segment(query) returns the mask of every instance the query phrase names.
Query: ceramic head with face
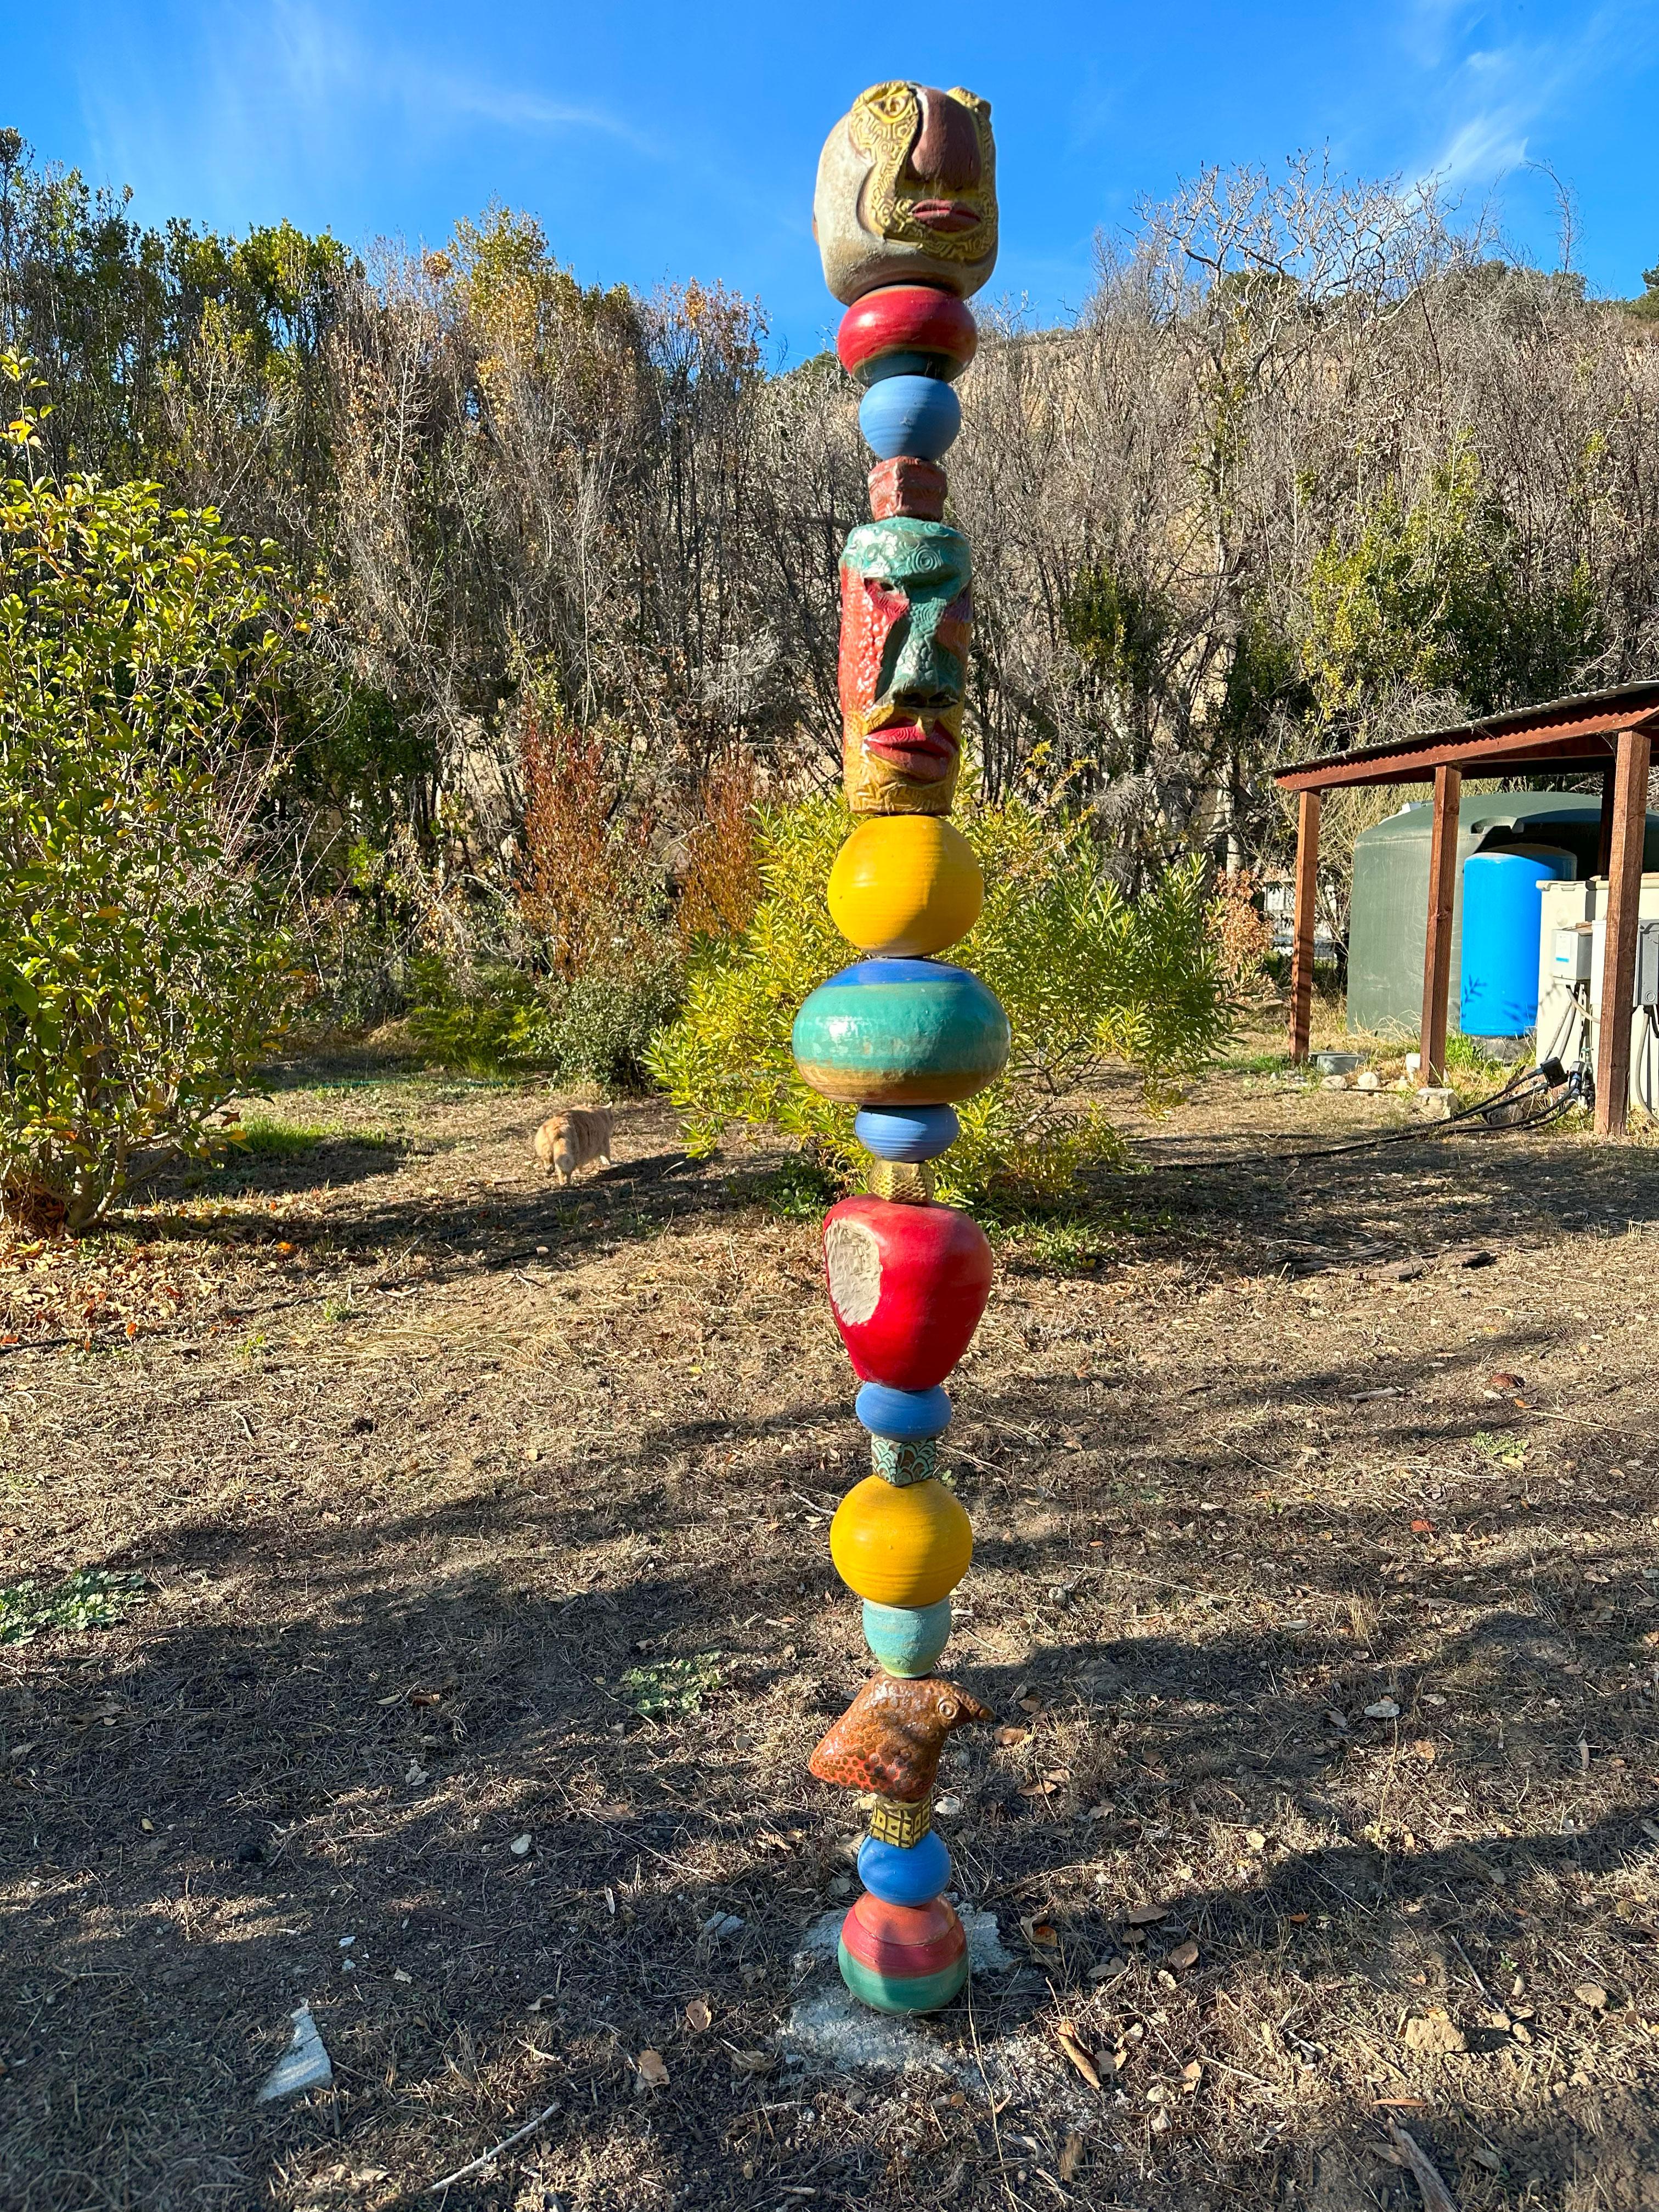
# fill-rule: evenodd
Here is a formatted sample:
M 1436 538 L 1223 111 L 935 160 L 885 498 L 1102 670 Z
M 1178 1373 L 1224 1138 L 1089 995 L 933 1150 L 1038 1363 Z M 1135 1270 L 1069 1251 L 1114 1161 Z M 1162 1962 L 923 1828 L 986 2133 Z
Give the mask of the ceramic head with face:
M 897 516 L 859 526 L 848 537 L 842 554 L 839 693 L 842 716 L 844 789 L 854 814 L 948 814 L 959 775 L 961 727 L 971 622 L 970 559 L 966 538 L 941 522 Z
M 960 88 L 947 92 L 905 82 L 890 82 L 866 90 L 832 131 L 821 155 L 814 204 L 814 228 L 829 289 L 848 306 L 877 286 L 919 282 L 934 284 L 964 299 L 985 283 L 994 267 L 999 237 L 989 104 Z

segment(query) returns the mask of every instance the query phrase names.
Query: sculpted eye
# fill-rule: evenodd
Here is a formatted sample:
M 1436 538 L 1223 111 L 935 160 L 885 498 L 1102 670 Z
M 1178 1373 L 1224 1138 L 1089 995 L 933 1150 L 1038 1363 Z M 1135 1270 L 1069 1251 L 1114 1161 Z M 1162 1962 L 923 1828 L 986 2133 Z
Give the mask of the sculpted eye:
M 866 98 L 872 112 L 885 122 L 893 123 L 903 120 L 911 110 L 913 97 L 907 83 L 900 82 L 872 90 Z
M 939 1710 L 940 1718 L 947 1722 L 956 1718 L 958 1710 L 957 1704 L 953 1700 L 946 1699 L 941 1701 Z
M 908 611 L 909 603 L 904 592 L 878 578 L 866 577 L 863 580 L 866 599 L 872 611 L 890 623 L 896 622 Z

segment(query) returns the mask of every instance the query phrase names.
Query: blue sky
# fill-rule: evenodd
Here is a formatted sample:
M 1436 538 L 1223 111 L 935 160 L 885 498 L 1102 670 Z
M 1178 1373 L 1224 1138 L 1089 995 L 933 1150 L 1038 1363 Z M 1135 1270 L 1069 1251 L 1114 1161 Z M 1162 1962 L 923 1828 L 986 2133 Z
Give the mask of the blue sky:
M 792 0 L 764 10 L 678 0 L 498 1 L 488 9 L 417 0 L 62 0 L 26 11 L 14 0 L 0 108 L 46 156 L 82 167 L 94 181 L 132 185 L 144 220 L 179 213 L 223 228 L 285 216 L 360 245 L 383 235 L 434 243 L 495 197 L 538 215 L 557 253 L 584 281 L 719 279 L 764 302 L 787 358 L 817 349 L 835 324 L 809 234 L 813 167 L 824 131 L 864 85 L 891 76 L 966 85 L 992 100 L 999 143 L 1004 248 L 990 291 L 1052 315 L 1087 295 L 1093 237 L 1206 162 L 1277 161 L 1297 149 L 1328 145 L 1338 165 L 1366 174 L 1442 173 L 1473 207 L 1490 203 L 1510 238 L 1550 265 L 1557 256 L 1555 189 L 1533 164 L 1548 163 L 1578 198 L 1577 265 L 1597 291 L 1632 293 L 1659 256 L 1659 202 L 1649 149 L 1659 93 L 1659 9 L 1651 0 L 1409 1 L 1271 5 L 1206 0 L 1161 8 L 1142 0 L 957 0 L 939 12 Z

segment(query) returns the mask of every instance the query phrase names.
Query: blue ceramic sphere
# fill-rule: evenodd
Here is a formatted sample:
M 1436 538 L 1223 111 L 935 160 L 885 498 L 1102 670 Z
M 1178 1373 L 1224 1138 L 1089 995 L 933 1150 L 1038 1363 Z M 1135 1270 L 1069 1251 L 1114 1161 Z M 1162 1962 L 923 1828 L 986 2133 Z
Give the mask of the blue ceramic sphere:
M 862 435 L 880 460 L 908 456 L 938 462 L 959 434 L 962 417 L 960 403 L 951 384 L 933 377 L 902 374 L 882 379 L 869 388 L 860 404 L 859 416 Z
M 866 1382 L 858 1391 L 854 1409 L 857 1419 L 871 1433 L 906 1442 L 934 1437 L 945 1432 L 952 1417 L 951 1402 L 942 1385 L 921 1392 L 904 1391 L 874 1382 Z
M 951 1601 L 948 1596 L 924 1607 L 890 1606 L 866 1600 L 863 1606 L 863 1631 L 870 1652 L 887 1674 L 911 1680 L 931 1673 L 948 1639 L 951 1624 Z
M 918 1907 L 943 1893 L 949 1885 L 952 1869 L 949 1850 L 938 1832 L 931 1829 L 912 1847 L 899 1846 L 874 1837 L 866 1837 L 858 1853 L 858 1873 L 866 1889 L 883 1902 L 903 1907 Z
M 921 1163 L 939 1156 L 957 1139 L 960 1127 L 958 1117 L 949 1104 L 898 1109 L 865 1107 L 856 1115 L 854 1130 L 861 1145 L 875 1157 L 889 1162 Z

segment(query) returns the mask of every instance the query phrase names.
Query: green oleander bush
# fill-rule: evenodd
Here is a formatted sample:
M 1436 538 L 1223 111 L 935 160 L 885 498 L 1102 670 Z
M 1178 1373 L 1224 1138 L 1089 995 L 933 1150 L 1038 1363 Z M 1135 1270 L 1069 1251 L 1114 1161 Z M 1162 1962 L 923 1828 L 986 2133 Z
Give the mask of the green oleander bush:
M 1230 1008 L 1200 864 L 1172 867 L 1138 901 L 1127 898 L 1110 880 L 1089 823 L 1012 800 L 999 809 L 969 804 L 958 818 L 986 876 L 986 905 L 974 932 L 949 956 L 975 972 L 998 994 L 1010 1018 L 1014 1045 L 1005 1076 L 958 1108 L 963 1135 L 939 1164 L 942 1196 L 1060 1201 L 1083 1170 L 1121 1156 L 1121 1140 L 1107 1117 L 1085 1095 L 1091 1080 L 1114 1060 L 1136 1067 L 1154 1095 L 1197 1070 L 1231 1036 Z M 788 1046 L 795 1012 L 813 988 L 857 956 L 836 931 L 824 902 L 829 870 L 851 823 L 838 799 L 760 811 L 762 896 L 747 931 L 693 952 L 683 1013 L 654 1042 L 648 1065 L 680 1112 L 692 1152 L 708 1153 L 731 1122 L 779 1127 L 849 1177 L 866 1158 L 853 1133 L 854 1109 L 824 1100 L 799 1083 Z
M 0 487 L 0 1212 L 82 1229 L 98 1220 L 125 1186 L 136 1153 L 153 1146 L 204 1154 L 218 1139 L 214 1118 L 278 1036 L 295 993 L 295 957 L 279 903 L 257 867 L 252 825 L 276 747 L 270 714 L 284 659 L 269 568 L 257 552 L 220 534 L 215 514 L 164 513 L 155 485 L 54 478 L 42 470 L 27 364 L 0 356 L 0 385 L 16 388 L 3 443 L 13 470 Z

